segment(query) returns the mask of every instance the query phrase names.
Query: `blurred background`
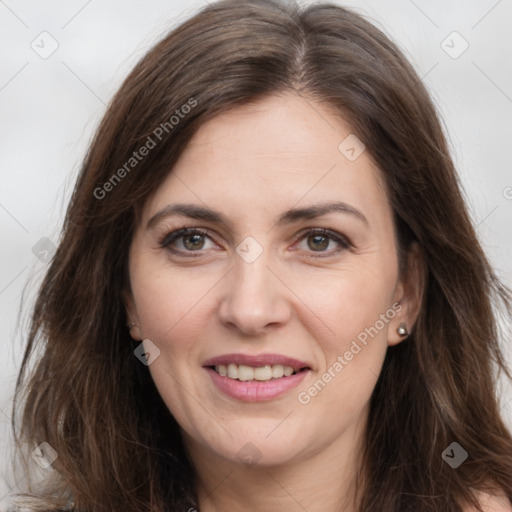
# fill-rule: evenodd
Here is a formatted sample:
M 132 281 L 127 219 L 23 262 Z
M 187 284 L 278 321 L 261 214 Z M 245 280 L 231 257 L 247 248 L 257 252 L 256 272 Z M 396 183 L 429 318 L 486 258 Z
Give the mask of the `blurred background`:
M 26 334 L 27 312 L 57 242 L 66 206 L 80 165 L 92 136 L 112 96 L 132 67 L 146 51 L 170 29 L 183 21 L 209 2 L 170 0 L 48 0 L 41 2 L 22 0 L 0 0 L 0 56 L 2 67 L 0 78 L 0 137 L 2 141 L 0 203 L 0 311 L 3 337 L 0 361 L 0 512 L 6 510 L 9 492 L 24 484 L 24 473 L 13 473 L 10 466 L 12 447 L 10 424 L 12 397 Z M 512 286 L 512 86 L 512 0 L 362 0 L 335 2 L 355 9 L 366 16 L 397 42 L 412 62 L 432 95 L 443 118 L 474 221 L 483 244 L 499 275 L 507 285 Z M 512 430 L 512 386 L 503 380 L 500 394 L 503 415 Z M 508 339 L 505 348 L 512 367 L 512 350 Z M 22 292 L 24 296 L 24 310 L 19 314 Z

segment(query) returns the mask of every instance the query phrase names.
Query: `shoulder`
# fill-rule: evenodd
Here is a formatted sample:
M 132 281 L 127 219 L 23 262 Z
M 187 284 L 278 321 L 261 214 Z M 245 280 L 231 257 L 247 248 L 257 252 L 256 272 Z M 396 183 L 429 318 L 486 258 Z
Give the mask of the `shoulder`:
M 484 512 L 512 512 L 512 504 L 504 494 L 490 494 L 480 491 L 473 491 L 481 507 Z M 466 506 L 463 510 L 463 512 L 477 512 L 475 508 L 471 506 Z

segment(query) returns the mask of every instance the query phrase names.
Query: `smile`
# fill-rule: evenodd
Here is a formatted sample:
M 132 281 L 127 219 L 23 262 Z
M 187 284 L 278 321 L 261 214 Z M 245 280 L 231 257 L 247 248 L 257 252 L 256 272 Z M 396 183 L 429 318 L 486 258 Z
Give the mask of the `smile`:
M 220 375 L 227 378 L 242 381 L 249 381 L 253 380 L 260 381 L 267 381 L 284 377 L 288 377 L 302 370 L 303 369 L 295 370 L 291 366 L 287 366 L 279 364 L 254 367 L 231 363 L 227 365 L 217 365 L 212 368 Z
M 310 363 L 280 354 L 260 354 L 256 355 L 236 353 L 232 353 L 215 357 L 204 361 L 203 367 L 209 374 L 216 389 L 225 395 L 240 401 L 250 402 L 267 401 L 284 395 L 299 384 L 312 369 Z

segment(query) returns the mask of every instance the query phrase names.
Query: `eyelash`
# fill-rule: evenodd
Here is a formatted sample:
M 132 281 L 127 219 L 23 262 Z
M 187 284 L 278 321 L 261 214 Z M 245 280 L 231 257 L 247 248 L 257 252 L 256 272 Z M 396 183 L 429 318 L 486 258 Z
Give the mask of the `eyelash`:
M 331 256 L 344 250 L 349 249 L 354 246 L 349 239 L 336 232 L 323 228 L 312 228 L 300 232 L 299 241 L 309 236 L 324 236 L 338 243 L 341 246 L 337 249 L 329 251 L 320 251 L 316 253 L 315 258 L 319 258 Z M 205 236 L 211 239 L 209 232 L 199 228 L 183 228 L 171 232 L 165 235 L 160 241 L 160 246 L 175 254 L 182 255 L 187 254 L 183 257 L 197 257 L 201 255 L 202 250 L 192 251 L 187 251 L 172 249 L 169 246 L 178 239 L 186 236 L 195 235 Z M 197 256 L 191 253 L 198 252 Z M 310 251 L 314 253 L 315 251 Z

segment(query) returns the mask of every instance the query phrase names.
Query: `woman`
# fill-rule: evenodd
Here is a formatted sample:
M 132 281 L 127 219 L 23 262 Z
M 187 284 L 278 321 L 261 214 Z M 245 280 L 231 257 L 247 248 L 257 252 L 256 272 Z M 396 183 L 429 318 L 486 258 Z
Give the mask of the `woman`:
M 28 447 L 28 462 L 48 469 L 48 477 L 32 496 L 19 499 L 32 510 L 128 511 L 308 510 L 359 512 L 512 510 L 512 439 L 499 414 L 496 396 L 496 369 L 511 377 L 499 347 L 496 313 L 509 305 L 509 293 L 493 274 L 470 222 L 439 121 L 424 86 L 398 49 L 377 28 L 349 10 L 330 4 L 303 7 L 267 0 L 227 1 L 212 4 L 169 34 L 139 62 L 113 99 L 88 153 L 67 212 L 62 239 L 41 288 L 17 387 L 24 397 L 18 445 Z

